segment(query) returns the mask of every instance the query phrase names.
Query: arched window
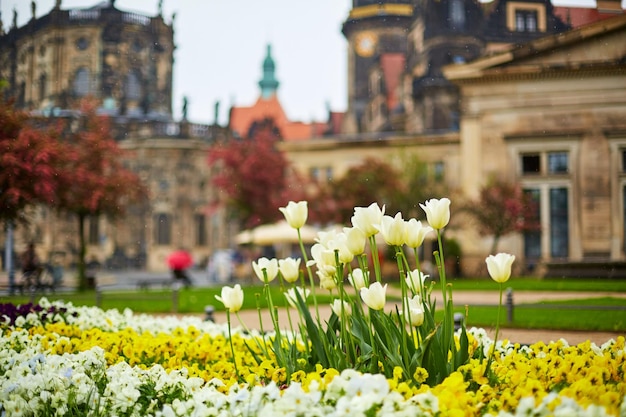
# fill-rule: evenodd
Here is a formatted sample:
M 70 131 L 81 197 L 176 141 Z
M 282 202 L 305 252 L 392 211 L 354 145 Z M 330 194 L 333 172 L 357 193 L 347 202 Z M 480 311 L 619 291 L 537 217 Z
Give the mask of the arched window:
M 74 94 L 80 97 L 90 94 L 90 72 L 88 68 L 82 67 L 76 71 L 74 81 L 73 88 Z
M 141 84 L 140 77 L 137 70 L 133 70 L 128 74 L 126 78 L 125 89 L 125 95 L 127 99 L 133 100 L 137 100 L 141 98 L 142 91 L 141 90 Z

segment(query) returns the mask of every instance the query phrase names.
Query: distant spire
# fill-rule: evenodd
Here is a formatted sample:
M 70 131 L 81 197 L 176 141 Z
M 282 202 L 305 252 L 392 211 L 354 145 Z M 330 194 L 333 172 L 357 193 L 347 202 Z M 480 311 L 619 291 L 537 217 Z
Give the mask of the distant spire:
M 274 61 L 271 56 L 271 45 L 267 45 L 267 54 L 263 62 L 263 78 L 259 81 L 259 85 L 261 89 L 261 93 L 262 97 L 267 99 L 276 94 L 276 91 L 280 83 L 275 79 L 275 65 Z

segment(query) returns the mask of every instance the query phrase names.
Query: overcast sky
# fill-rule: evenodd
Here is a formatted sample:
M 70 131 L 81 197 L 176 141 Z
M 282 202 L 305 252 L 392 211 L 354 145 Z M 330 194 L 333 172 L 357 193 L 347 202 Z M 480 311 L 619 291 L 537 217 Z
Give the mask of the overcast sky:
M 289 119 L 302 121 L 325 120 L 327 104 L 335 111 L 345 111 L 347 104 L 347 44 L 340 27 L 348 15 L 352 0 L 162 0 L 163 14 L 166 22 L 171 23 L 172 14 L 176 12 L 175 27 L 174 102 L 174 118 L 180 119 L 183 96 L 189 97 L 188 118 L 195 123 L 213 123 L 215 102 L 220 101 L 220 123 L 226 123 L 228 109 L 232 106 L 251 106 L 260 95 L 258 83 L 262 75 L 262 64 L 268 42 L 272 45 L 272 52 L 276 65 L 276 75 L 280 83 L 278 95 Z M 0 0 L 0 10 L 5 29 L 10 28 L 14 7 L 18 13 L 18 26 L 25 24 L 31 17 L 30 0 Z M 159 0 L 116 0 L 117 9 L 153 16 L 157 14 Z M 102 0 L 62 0 L 62 9 L 91 7 Z M 47 13 L 54 7 L 55 0 L 36 0 L 37 18 Z M 589 6 L 595 3 L 591 0 L 560 0 L 553 3 L 560 5 L 583 4 Z

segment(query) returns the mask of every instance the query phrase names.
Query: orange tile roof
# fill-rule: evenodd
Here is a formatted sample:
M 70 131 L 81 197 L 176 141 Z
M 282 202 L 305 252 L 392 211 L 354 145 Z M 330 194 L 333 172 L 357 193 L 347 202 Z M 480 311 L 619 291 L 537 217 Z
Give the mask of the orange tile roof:
M 230 111 L 229 128 L 242 137 L 246 137 L 253 122 L 265 119 L 272 119 L 279 130 L 284 141 L 294 141 L 310 139 L 319 128 L 315 123 L 293 122 L 288 119 L 276 95 L 274 95 L 267 99 L 260 97 L 254 105 L 249 107 L 232 107 Z
M 614 13 L 605 13 L 601 12 L 596 8 L 568 7 L 556 6 L 554 8 L 554 13 L 564 22 L 569 24 L 574 28 L 576 28 L 591 23 L 609 18 L 616 15 Z

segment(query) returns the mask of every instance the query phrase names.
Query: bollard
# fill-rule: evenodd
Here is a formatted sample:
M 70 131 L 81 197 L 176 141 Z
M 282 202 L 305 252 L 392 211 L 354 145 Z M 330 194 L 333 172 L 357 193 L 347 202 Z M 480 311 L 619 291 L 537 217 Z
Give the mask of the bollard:
M 513 320 L 514 312 L 513 293 L 513 289 L 509 286 L 506 291 L 506 296 L 507 318 L 507 322 L 512 324 Z
M 463 313 L 454 313 L 454 330 L 457 331 L 461 328 L 464 316 Z
M 214 322 L 214 313 L 215 309 L 214 306 L 210 305 L 206 305 L 204 310 L 205 314 L 205 316 L 204 320 L 207 321 Z
M 102 291 L 100 287 L 96 286 L 96 292 L 95 290 L 96 300 L 96 307 L 101 308 L 102 304 Z

